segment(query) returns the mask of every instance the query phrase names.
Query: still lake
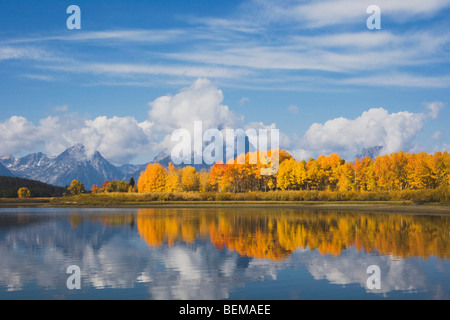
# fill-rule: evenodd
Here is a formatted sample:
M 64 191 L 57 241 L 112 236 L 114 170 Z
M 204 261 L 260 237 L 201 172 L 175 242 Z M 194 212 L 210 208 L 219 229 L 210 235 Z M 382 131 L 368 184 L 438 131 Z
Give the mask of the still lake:
M 0 299 L 165 299 L 251 300 L 306 299 L 450 299 L 450 216 L 432 216 L 309 211 L 287 208 L 221 208 L 177 209 L 170 208 L 148 209 L 50 209 L 36 208 L 10 209 L 2 208 L 0 212 Z M 73 264 L 80 267 L 81 290 L 69 290 L 66 283 L 70 275 L 66 269 Z M 369 266 L 379 266 L 379 289 L 369 289 L 368 284 Z

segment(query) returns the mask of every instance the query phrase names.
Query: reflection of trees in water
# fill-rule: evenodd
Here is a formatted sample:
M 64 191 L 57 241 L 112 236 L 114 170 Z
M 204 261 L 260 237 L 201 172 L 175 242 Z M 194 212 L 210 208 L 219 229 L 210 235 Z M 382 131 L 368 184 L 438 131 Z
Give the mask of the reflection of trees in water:
M 338 255 L 347 248 L 354 247 L 358 251 L 372 252 L 376 251 L 381 254 L 391 254 L 399 258 L 414 257 L 428 258 L 433 255 L 446 260 L 450 255 L 450 219 L 446 217 L 394 215 L 381 214 L 298 211 L 289 209 L 283 210 L 267 210 L 247 209 L 243 210 L 213 209 L 205 209 L 192 211 L 173 209 L 143 209 L 138 212 L 137 222 L 138 230 L 149 246 L 159 246 L 166 243 L 170 246 L 179 241 L 191 243 L 198 238 L 209 238 L 217 248 L 227 248 L 245 256 L 278 260 L 286 258 L 297 249 L 317 250 L 322 254 Z
M 80 225 L 87 220 L 90 222 L 99 222 L 106 226 L 122 226 L 128 224 L 132 228 L 135 224 L 135 214 L 118 214 L 93 216 L 89 216 L 77 214 L 71 214 L 69 217 L 70 224 L 72 228 L 76 228 Z

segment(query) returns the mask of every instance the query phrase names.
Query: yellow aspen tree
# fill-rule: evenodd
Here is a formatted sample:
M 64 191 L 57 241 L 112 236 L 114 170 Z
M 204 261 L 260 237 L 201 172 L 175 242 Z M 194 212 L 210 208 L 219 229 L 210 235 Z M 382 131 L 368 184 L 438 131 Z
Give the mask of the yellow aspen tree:
M 181 191 L 181 185 L 180 181 L 181 177 L 181 173 L 179 169 L 176 168 L 173 164 L 174 163 L 169 163 L 168 170 L 165 187 L 165 191 L 172 192 L 176 192 Z
M 164 191 L 165 187 L 166 179 L 167 175 L 166 171 L 160 164 L 156 163 L 157 164 L 149 164 L 144 172 L 141 173 L 138 183 L 138 189 L 139 193 L 144 193 L 159 192 Z
M 23 187 L 18 190 L 18 197 L 22 199 L 25 198 L 30 198 L 31 196 L 31 194 L 28 188 Z
M 200 182 L 199 175 L 195 168 L 191 166 L 186 166 L 188 167 L 183 168 L 181 174 L 181 184 L 184 190 L 187 191 L 198 191 L 200 186 Z

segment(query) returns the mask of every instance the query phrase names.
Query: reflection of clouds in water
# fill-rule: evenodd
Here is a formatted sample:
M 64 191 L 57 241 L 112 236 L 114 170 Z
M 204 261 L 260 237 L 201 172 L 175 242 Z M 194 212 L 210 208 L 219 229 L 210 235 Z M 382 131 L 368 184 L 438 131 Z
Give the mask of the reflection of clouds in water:
M 211 244 L 207 243 L 204 246 L 191 248 L 178 244 L 170 249 L 166 248 L 162 250 L 158 250 L 161 255 L 161 263 L 165 266 L 165 270 L 152 278 L 156 280 L 148 287 L 153 299 L 204 299 L 221 299 L 228 298 L 230 290 L 237 285 L 236 280 L 239 279 L 239 275 L 241 268 L 237 268 L 238 255 L 225 251 L 218 251 Z
M 412 260 L 400 260 L 390 256 L 363 255 L 352 250 L 348 250 L 342 254 L 339 258 L 328 256 L 315 255 L 308 260 L 306 267 L 313 277 L 317 280 L 326 279 L 332 284 L 342 285 L 359 284 L 369 292 L 380 293 L 387 293 L 395 290 L 410 291 L 422 290 L 427 288 L 426 276 L 423 270 Z M 371 290 L 367 289 L 367 279 L 371 276 L 367 272 L 367 268 L 372 265 L 376 265 L 380 267 L 381 275 L 381 290 Z
M 82 271 L 83 279 L 96 289 L 111 288 L 133 288 L 137 282 L 145 282 L 152 278 L 150 271 L 155 265 L 154 260 L 150 258 L 148 252 L 136 248 L 133 243 L 121 237 L 115 237 L 102 245 L 100 249 L 94 250 L 90 246 L 85 246 L 84 253 L 78 264 Z
M 198 240 L 190 244 L 179 242 L 170 248 L 166 245 L 150 248 L 140 239 L 134 230 L 123 228 L 105 228 L 88 224 L 83 225 L 78 229 L 72 229 L 65 223 L 49 223 L 11 230 L 0 239 L 0 285 L 10 291 L 22 291 L 27 284 L 34 283 L 40 288 L 66 291 L 66 268 L 70 265 L 79 265 L 82 273 L 82 288 L 91 287 L 98 289 L 109 288 L 133 288 L 139 283 L 145 283 L 151 299 L 226 299 L 230 297 L 230 293 L 252 281 L 276 281 L 280 271 L 287 268 L 305 268 L 315 280 L 326 279 L 332 284 L 343 285 L 358 284 L 365 288 L 368 275 L 366 271 L 369 265 L 378 265 L 381 269 L 381 279 L 382 289 L 374 292 L 387 293 L 394 290 L 418 291 L 427 290 L 426 275 L 419 265 L 412 260 L 398 260 L 388 256 L 367 255 L 353 250 L 346 250 L 338 257 L 321 255 L 316 251 L 298 250 L 288 259 L 277 261 L 244 257 L 225 249 L 219 250 L 209 241 Z M 445 288 L 436 286 L 432 288 L 435 298 L 445 297 Z M 437 263 L 439 267 L 445 269 L 446 263 Z

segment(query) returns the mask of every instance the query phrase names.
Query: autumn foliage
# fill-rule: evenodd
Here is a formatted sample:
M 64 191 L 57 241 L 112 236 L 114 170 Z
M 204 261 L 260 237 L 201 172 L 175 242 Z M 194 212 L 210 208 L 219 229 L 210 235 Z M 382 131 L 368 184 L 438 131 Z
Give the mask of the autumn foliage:
M 18 190 L 18 197 L 21 198 L 30 198 L 31 196 L 31 194 L 28 188 L 23 187 Z
M 446 152 L 437 152 L 432 155 L 424 152 L 418 153 L 410 153 L 400 152 L 377 157 L 374 161 L 370 158 L 358 159 L 348 163 L 337 154 L 332 154 L 328 156 L 322 155 L 315 159 L 297 161 L 288 153 L 284 150 L 276 150 L 268 152 L 267 157 L 276 154 L 279 158 L 278 172 L 273 175 L 261 175 L 261 168 L 269 166 L 260 162 L 260 153 L 248 153 L 226 163 L 218 163 L 212 166 L 208 172 L 197 172 L 194 167 L 175 168 L 171 163 L 167 169 L 158 164 L 150 164 L 140 177 L 138 183 L 139 193 L 190 191 L 202 192 L 237 193 L 276 190 L 284 191 L 289 190 L 356 192 L 386 192 L 410 190 L 433 190 L 441 187 L 446 188 L 450 185 L 450 154 Z M 259 161 L 249 161 L 255 158 Z

